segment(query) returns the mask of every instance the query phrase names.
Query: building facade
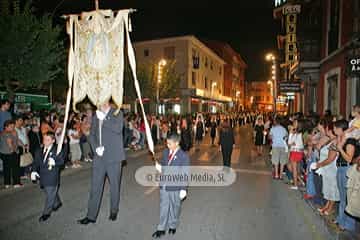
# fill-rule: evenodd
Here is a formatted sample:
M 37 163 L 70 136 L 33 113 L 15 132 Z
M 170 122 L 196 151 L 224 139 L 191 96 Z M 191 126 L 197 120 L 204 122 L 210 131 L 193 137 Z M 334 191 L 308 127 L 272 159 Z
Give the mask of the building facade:
M 298 29 L 297 34 L 297 42 L 299 54 L 299 58 L 298 64 L 291 69 L 291 74 L 297 75 L 295 76 L 300 79 L 302 85 L 302 94 L 300 94 L 300 104 L 301 106 L 300 111 L 306 113 L 315 112 L 318 110 L 317 103 L 317 87 L 319 83 L 320 77 L 321 40 L 322 18 L 321 16 L 322 6 L 321 0 L 313 0 L 311 1 L 301 2 L 301 11 L 299 15 L 299 20 L 297 26 Z
M 245 108 L 245 72 L 247 68 L 247 65 L 239 53 L 234 50 L 229 44 L 223 42 L 215 41 L 206 41 L 205 43 L 225 61 L 226 63 L 224 67 L 224 96 L 231 97 L 234 103 L 234 110 L 239 111 Z
M 181 76 L 180 89 L 180 104 L 181 106 L 180 113 L 203 112 L 217 112 L 227 110 L 231 104 L 232 98 L 224 96 L 224 69 L 225 61 L 198 39 L 194 36 L 184 36 L 167 38 L 138 42 L 134 44 L 138 64 L 157 64 L 163 59 L 170 61 L 174 61 L 175 72 Z
M 323 0 L 322 15 L 323 19 L 322 30 L 321 54 L 320 69 L 320 80 L 318 86 L 318 109 L 320 113 L 330 109 L 333 114 L 346 117 L 350 114 L 352 105 L 360 104 L 359 98 L 360 90 L 359 73 L 348 71 L 350 64 L 350 58 L 360 59 L 358 44 L 360 40 L 356 37 L 359 35 L 359 15 L 360 7 L 359 0 Z
M 271 85 L 267 83 L 269 82 L 263 81 L 252 81 L 254 82 L 249 82 L 248 89 L 248 91 L 247 108 L 252 110 L 267 111 L 272 111 L 273 109 L 273 92 L 271 88 Z
M 277 19 L 282 19 L 288 31 L 290 28 L 287 24 L 286 14 L 288 10 L 294 10 L 298 9 L 296 16 L 293 20 L 294 27 L 289 30 L 294 32 L 293 39 L 295 44 L 291 49 L 295 49 L 295 61 L 291 64 L 283 64 L 284 76 L 292 81 L 300 80 L 301 84 L 301 92 L 296 100 L 296 110 L 302 111 L 306 113 L 312 111 L 322 114 L 327 110 L 330 110 L 332 114 L 346 117 L 350 115 L 352 105 L 360 104 L 360 82 L 359 78 L 360 72 L 360 52 L 359 47 L 360 5 L 359 0 L 311 0 L 307 1 L 295 0 L 286 0 L 275 1 L 274 16 Z M 290 51 L 287 42 L 290 35 L 286 36 L 278 36 L 279 49 L 283 51 L 281 54 L 286 57 L 286 51 Z

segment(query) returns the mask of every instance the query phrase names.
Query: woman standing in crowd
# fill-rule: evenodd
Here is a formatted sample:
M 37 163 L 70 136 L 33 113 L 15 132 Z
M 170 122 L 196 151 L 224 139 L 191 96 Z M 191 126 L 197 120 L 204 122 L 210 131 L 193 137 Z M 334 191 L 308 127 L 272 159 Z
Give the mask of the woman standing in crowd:
M 85 162 L 92 162 L 91 156 L 91 154 L 92 156 L 91 147 L 88 141 L 88 136 L 90 135 L 90 131 L 91 125 L 88 119 L 88 117 L 87 115 L 83 115 L 81 119 L 80 127 L 81 129 L 81 136 L 80 141 L 82 153 L 83 158 Z
M 318 152 L 315 149 L 315 145 L 318 143 L 320 136 L 319 132 L 317 128 L 313 128 L 313 130 L 305 141 L 305 145 L 306 145 L 304 153 L 307 165 L 306 172 L 307 177 L 306 180 L 306 192 L 304 195 L 304 199 L 311 199 L 315 197 L 316 195 L 316 191 L 314 177 L 315 174 L 310 167 L 312 163 L 316 163 L 317 161 Z
M 337 137 L 337 142 L 336 149 L 339 153 L 339 156 L 337 160 L 337 184 L 339 189 L 340 195 L 340 202 L 336 222 L 341 230 L 355 231 L 356 219 L 352 217 L 345 212 L 347 201 L 347 192 L 346 188 L 348 179 L 346 175 L 349 168 L 353 163 L 353 159 L 354 159 L 360 154 L 356 150 L 357 143 L 355 139 L 351 138 L 346 139 L 345 132 L 348 128 L 348 122 L 345 120 L 339 120 L 334 123 L 334 131 Z
M 28 131 L 24 126 L 24 118 L 21 116 L 16 116 L 15 119 L 15 130 L 19 140 L 18 144 L 19 144 L 18 150 L 19 156 L 20 157 L 23 153 L 28 152 L 29 152 L 29 146 Z M 21 179 L 27 179 L 27 176 L 26 176 L 29 170 L 29 167 L 20 167 L 20 175 Z
M 146 136 L 145 123 L 142 117 L 140 119 L 139 117 L 138 124 L 138 130 L 140 134 L 139 147 L 139 149 L 143 149 L 145 146 L 145 140 Z M 161 135 L 160 138 L 161 140 Z
M 41 134 L 43 135 L 47 133 L 48 132 L 54 132 L 54 130 L 51 126 L 50 120 L 50 116 L 49 115 L 45 115 L 41 121 L 40 130 L 41 130 Z
M 162 140 L 165 144 L 166 142 L 167 136 L 169 132 L 169 123 L 165 120 L 163 120 L 161 127 L 162 136 Z
M 322 178 L 322 190 L 323 196 L 327 201 L 324 207 L 318 209 L 319 213 L 327 216 L 332 213 L 334 206 L 335 202 L 340 200 L 338 188 L 336 178 L 337 169 L 336 164 L 336 160 L 338 156 L 337 152 L 330 147 L 334 144 L 336 144 L 336 136 L 333 131 L 333 125 L 331 124 L 326 127 L 326 133 L 329 139 L 325 145 L 321 147 L 320 152 L 320 158 L 318 163 L 314 163 L 311 167 L 313 169 L 319 169 L 316 171 Z
M 12 120 L 7 120 L 4 124 L 4 129 L 0 136 L 0 147 L 1 159 L 3 160 L 4 176 L 4 182 L 5 188 L 9 188 L 11 184 L 11 178 L 14 188 L 21 187 L 20 180 L 20 160 L 17 152 L 18 148 L 18 144 L 19 140 L 15 131 L 15 122 Z
M 70 128 L 68 132 L 69 142 L 70 153 L 70 157 L 72 165 L 73 168 L 77 168 L 81 167 L 80 162 L 81 157 L 80 138 L 81 137 L 80 133 L 77 129 L 77 122 L 73 120 L 70 125 Z
M 214 145 L 214 143 L 216 135 L 217 124 L 216 123 L 215 118 L 212 118 L 210 124 L 210 130 L 211 144 Z
M 224 167 L 230 167 L 231 165 L 231 157 L 233 149 L 235 145 L 235 141 L 234 136 L 233 129 L 231 128 L 228 120 L 227 120 L 223 122 L 220 132 L 219 137 L 220 152 L 221 150 L 222 154 Z
M 181 138 L 180 142 L 180 146 L 183 151 L 187 152 L 191 149 L 192 145 L 191 129 L 189 127 L 186 119 L 184 118 L 183 117 L 181 124 L 181 135 L 180 133 Z
M 35 156 L 35 153 L 37 149 L 41 147 L 42 142 L 42 138 L 40 132 L 40 127 L 39 123 L 37 119 L 33 119 L 31 129 L 28 135 L 29 139 L 29 150 L 33 157 Z
M 159 137 L 159 128 L 157 120 L 154 116 L 151 119 L 151 123 L 150 125 L 152 138 L 154 143 L 154 145 L 158 145 L 157 144 Z
M 197 118 L 195 125 L 195 140 L 197 144 L 198 148 L 203 139 L 205 133 L 204 128 L 204 123 L 201 115 L 200 114 Z
M 258 116 L 258 117 L 256 120 L 256 121 L 254 129 L 255 133 L 255 143 L 256 149 L 258 156 L 261 156 L 263 153 L 263 147 L 264 129 L 264 124 L 262 116 Z
M 291 189 L 296 190 L 298 189 L 299 166 L 299 163 L 303 160 L 304 154 L 304 146 L 303 141 L 302 130 L 298 124 L 297 128 L 293 127 L 291 129 L 289 135 L 288 144 L 290 147 L 290 151 L 289 158 L 291 166 L 291 171 L 293 175 L 294 186 L 291 187 Z

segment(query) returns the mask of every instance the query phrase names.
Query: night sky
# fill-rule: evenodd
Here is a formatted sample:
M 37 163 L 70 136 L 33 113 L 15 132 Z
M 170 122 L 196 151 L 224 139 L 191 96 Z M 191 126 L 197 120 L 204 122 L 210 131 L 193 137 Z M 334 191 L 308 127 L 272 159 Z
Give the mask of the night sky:
M 276 36 L 279 23 L 275 22 L 272 17 L 272 12 L 273 0 L 225 0 L 221 1 L 215 0 L 178 0 L 99 0 L 100 8 L 105 9 L 110 8 L 114 10 L 128 8 L 136 8 L 138 11 L 132 15 L 132 22 L 133 28 L 132 37 L 133 41 L 145 40 L 162 37 L 183 35 L 188 34 L 194 35 L 201 39 L 217 40 L 227 42 L 242 55 L 249 67 L 247 74 L 247 80 L 251 81 L 266 80 L 269 72 L 268 66 L 264 59 L 264 55 L 269 51 L 274 51 L 276 48 Z M 84 10 L 93 10 L 95 5 L 93 0 L 33 0 L 34 4 L 37 9 L 52 14 L 55 8 L 54 16 L 58 18 L 62 13 L 78 13 Z

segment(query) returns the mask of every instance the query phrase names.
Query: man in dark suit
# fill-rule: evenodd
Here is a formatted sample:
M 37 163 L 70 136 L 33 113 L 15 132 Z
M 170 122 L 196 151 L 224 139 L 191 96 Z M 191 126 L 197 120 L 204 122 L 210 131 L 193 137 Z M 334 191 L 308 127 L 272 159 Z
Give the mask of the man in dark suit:
M 220 131 L 219 138 L 220 151 L 222 152 L 223 160 L 224 167 L 228 167 L 228 169 L 231 165 L 231 157 L 235 143 L 234 134 L 233 130 L 230 126 L 228 120 L 224 121 L 224 122 Z M 228 170 L 227 168 L 224 169 Z
M 63 151 L 56 155 L 57 149 L 55 142 L 55 136 L 53 132 L 47 132 L 43 137 L 43 147 L 38 149 L 35 153 L 35 156 L 33 164 L 33 171 L 31 174 L 31 180 L 35 181 L 40 177 L 40 185 L 46 195 L 46 200 L 45 205 L 42 216 L 38 219 L 41 222 L 47 221 L 53 211 L 57 211 L 62 205 L 58 192 L 59 188 L 60 178 L 60 169 L 64 162 L 64 156 Z
M 123 132 L 124 120 L 122 111 L 116 114 L 115 109 L 111 107 L 109 101 L 101 106 L 101 109 L 96 111 L 92 121 L 91 131 L 89 137 L 89 142 L 92 148 L 96 153 L 93 160 L 91 186 L 90 195 L 88 205 L 88 211 L 86 217 L 78 221 L 78 223 L 85 225 L 96 222 L 100 206 L 105 180 L 106 176 L 108 177 L 110 186 L 111 202 L 110 216 L 109 220 L 114 221 L 117 219 L 120 197 L 120 195 L 121 162 L 125 159 L 125 155 L 123 141 Z
M 180 213 L 181 201 L 187 196 L 187 181 L 181 180 L 177 182 L 175 181 L 170 182 L 160 181 L 160 222 L 157 227 L 157 231 L 153 233 L 152 237 L 159 238 L 164 235 L 167 227 L 169 228 L 169 234 L 175 234 L 177 225 L 178 225 Z M 189 171 L 188 167 L 190 163 L 187 153 L 182 150 L 179 145 L 181 139 L 179 135 L 175 134 L 171 134 L 167 139 L 167 143 L 168 149 L 164 150 L 162 159 L 160 163 L 156 163 L 156 169 L 164 176 L 189 176 Z

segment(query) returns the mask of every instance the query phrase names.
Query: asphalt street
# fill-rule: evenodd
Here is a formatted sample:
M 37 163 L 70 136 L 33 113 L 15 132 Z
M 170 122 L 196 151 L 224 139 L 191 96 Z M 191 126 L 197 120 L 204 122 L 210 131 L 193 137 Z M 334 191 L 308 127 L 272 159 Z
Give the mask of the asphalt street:
M 250 128 L 244 128 L 236 129 L 236 146 L 232 159 L 232 166 L 237 175 L 236 182 L 228 187 L 190 187 L 187 199 L 183 202 L 180 223 L 176 235 L 163 237 L 162 239 L 233 240 L 283 240 L 298 240 L 309 239 L 319 240 L 340 239 L 329 230 L 321 218 L 303 199 L 300 192 L 289 189 L 289 186 L 280 181 L 273 181 L 267 153 L 262 157 L 255 156 L 252 145 Z M 6 190 L 0 191 L 0 240 L 50 239 L 71 240 L 75 239 L 108 240 L 118 239 L 123 240 L 133 240 L 150 239 L 159 221 L 159 190 L 155 187 L 145 187 L 138 184 L 134 177 L 137 169 L 145 165 L 153 165 L 149 154 L 144 151 L 138 153 L 128 154 L 127 165 L 123 167 L 120 209 L 117 222 L 108 221 L 110 200 L 108 184 L 105 187 L 101 209 L 96 223 L 85 226 L 77 225 L 76 220 L 86 216 L 87 205 L 90 183 L 90 164 L 79 170 L 70 170 L 63 174 L 61 181 L 60 195 L 64 205 L 58 212 L 53 213 L 50 219 L 44 223 L 39 223 L 38 219 L 41 214 L 45 197 L 37 185 L 30 184 L 21 189 Z M 197 150 L 190 151 L 192 165 L 221 165 L 222 161 L 218 148 L 210 145 L 210 141 L 207 137 Z

